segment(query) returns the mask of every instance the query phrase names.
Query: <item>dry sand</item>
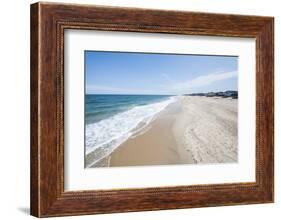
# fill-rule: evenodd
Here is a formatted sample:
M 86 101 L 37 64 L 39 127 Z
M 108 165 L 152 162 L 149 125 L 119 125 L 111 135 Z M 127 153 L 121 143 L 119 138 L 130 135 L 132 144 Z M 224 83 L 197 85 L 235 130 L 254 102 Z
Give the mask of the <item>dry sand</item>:
M 95 167 L 104 166 L 114 167 L 119 166 L 161 165 L 180 164 L 211 163 L 230 163 L 237 162 L 238 155 L 237 150 L 238 145 L 237 141 L 237 99 L 210 97 L 197 97 L 188 96 L 180 98 L 178 102 L 171 104 L 157 116 L 155 120 L 143 131 L 128 140 L 117 148 L 110 156 L 106 158 L 100 163 L 94 165 Z
M 186 97 L 181 100 L 182 106 L 182 110 L 175 123 L 173 129 L 177 141 L 182 158 L 191 155 L 194 163 L 218 163 L 237 162 L 238 156 L 237 152 L 238 144 L 237 125 L 238 115 L 237 111 L 238 107 L 237 99 L 212 97 Z

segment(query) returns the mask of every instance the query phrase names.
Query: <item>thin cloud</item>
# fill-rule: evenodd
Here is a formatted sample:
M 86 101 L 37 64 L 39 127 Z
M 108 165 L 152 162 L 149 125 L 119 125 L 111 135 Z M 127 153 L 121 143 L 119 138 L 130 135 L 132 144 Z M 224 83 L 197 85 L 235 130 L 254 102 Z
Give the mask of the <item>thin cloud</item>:
M 237 77 L 237 72 L 235 71 L 231 71 L 233 72 L 215 73 L 206 75 L 202 75 L 193 79 L 182 83 L 178 83 L 173 85 L 173 90 L 178 91 L 187 91 L 196 88 L 207 86 L 212 84 L 216 82 L 232 78 Z
M 98 85 L 86 85 L 86 93 L 89 94 L 99 93 L 100 94 L 157 94 L 160 92 L 155 90 L 140 89 L 122 88 L 108 86 Z
M 162 76 L 164 79 L 170 83 L 174 83 L 174 82 L 170 77 L 168 74 L 164 73 L 163 72 Z
M 195 89 L 199 88 L 203 88 L 217 82 L 232 78 L 237 77 L 237 71 L 231 71 L 233 72 L 228 72 L 214 73 L 206 75 L 202 75 L 190 80 L 183 82 L 175 82 L 170 78 L 168 74 L 162 74 L 162 77 L 167 80 L 168 84 L 155 84 L 154 88 L 150 90 L 140 88 L 136 89 L 130 88 L 123 88 L 101 85 L 86 85 L 86 93 L 89 94 L 127 94 L 180 94 L 187 93 Z
M 99 85 L 87 85 L 86 87 L 86 91 L 89 92 L 94 92 L 92 91 L 97 92 L 121 92 L 125 91 L 125 90 L 124 88 L 120 88 L 107 86 Z M 128 91 L 130 90 L 126 90 L 127 91 Z

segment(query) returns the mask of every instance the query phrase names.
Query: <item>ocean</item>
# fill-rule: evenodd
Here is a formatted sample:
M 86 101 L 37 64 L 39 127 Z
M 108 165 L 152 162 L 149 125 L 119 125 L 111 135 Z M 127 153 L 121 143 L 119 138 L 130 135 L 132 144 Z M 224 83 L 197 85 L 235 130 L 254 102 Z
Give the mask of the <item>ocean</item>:
M 95 155 L 96 160 L 92 164 L 107 156 L 117 148 L 121 144 L 134 134 L 146 127 L 155 117 L 158 113 L 167 107 L 168 105 L 176 100 L 174 96 L 162 95 L 87 95 L 85 97 L 85 149 L 86 155 L 96 150 Z

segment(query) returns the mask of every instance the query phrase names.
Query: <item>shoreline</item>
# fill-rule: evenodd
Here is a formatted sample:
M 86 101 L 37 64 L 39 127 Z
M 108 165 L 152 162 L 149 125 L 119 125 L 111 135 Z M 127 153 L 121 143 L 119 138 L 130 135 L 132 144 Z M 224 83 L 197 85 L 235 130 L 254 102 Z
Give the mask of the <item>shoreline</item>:
M 186 164 L 190 164 L 194 162 L 191 159 L 191 155 L 183 160 L 180 155 L 177 148 L 177 142 L 175 137 L 172 131 L 173 125 L 175 121 L 177 116 L 181 111 L 181 107 L 179 101 L 173 103 L 166 107 L 163 111 L 159 113 L 154 121 L 150 123 L 150 124 L 146 131 L 134 137 L 129 139 L 122 144 L 111 154 L 109 158 L 109 162 L 110 166 L 114 167 L 119 166 L 134 166 L 165 165 Z
M 109 167 L 163 165 L 181 164 L 214 163 L 230 163 L 237 162 L 238 157 L 237 152 L 237 99 L 212 97 L 183 96 L 175 102 L 170 104 L 156 116 L 154 120 L 148 124 L 146 128 L 133 135 L 115 149 L 109 156 L 102 159 L 91 167 Z

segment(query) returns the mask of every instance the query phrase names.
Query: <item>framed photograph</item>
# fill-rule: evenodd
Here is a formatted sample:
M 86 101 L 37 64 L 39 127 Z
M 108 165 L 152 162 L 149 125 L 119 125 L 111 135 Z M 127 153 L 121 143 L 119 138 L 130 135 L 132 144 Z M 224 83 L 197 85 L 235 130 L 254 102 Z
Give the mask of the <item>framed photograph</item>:
M 80 5 L 47 3 L 31 4 L 31 215 L 42 217 L 169 209 L 261 203 L 269 203 L 274 201 L 274 54 L 273 36 L 274 20 L 270 17 L 218 14 Z

